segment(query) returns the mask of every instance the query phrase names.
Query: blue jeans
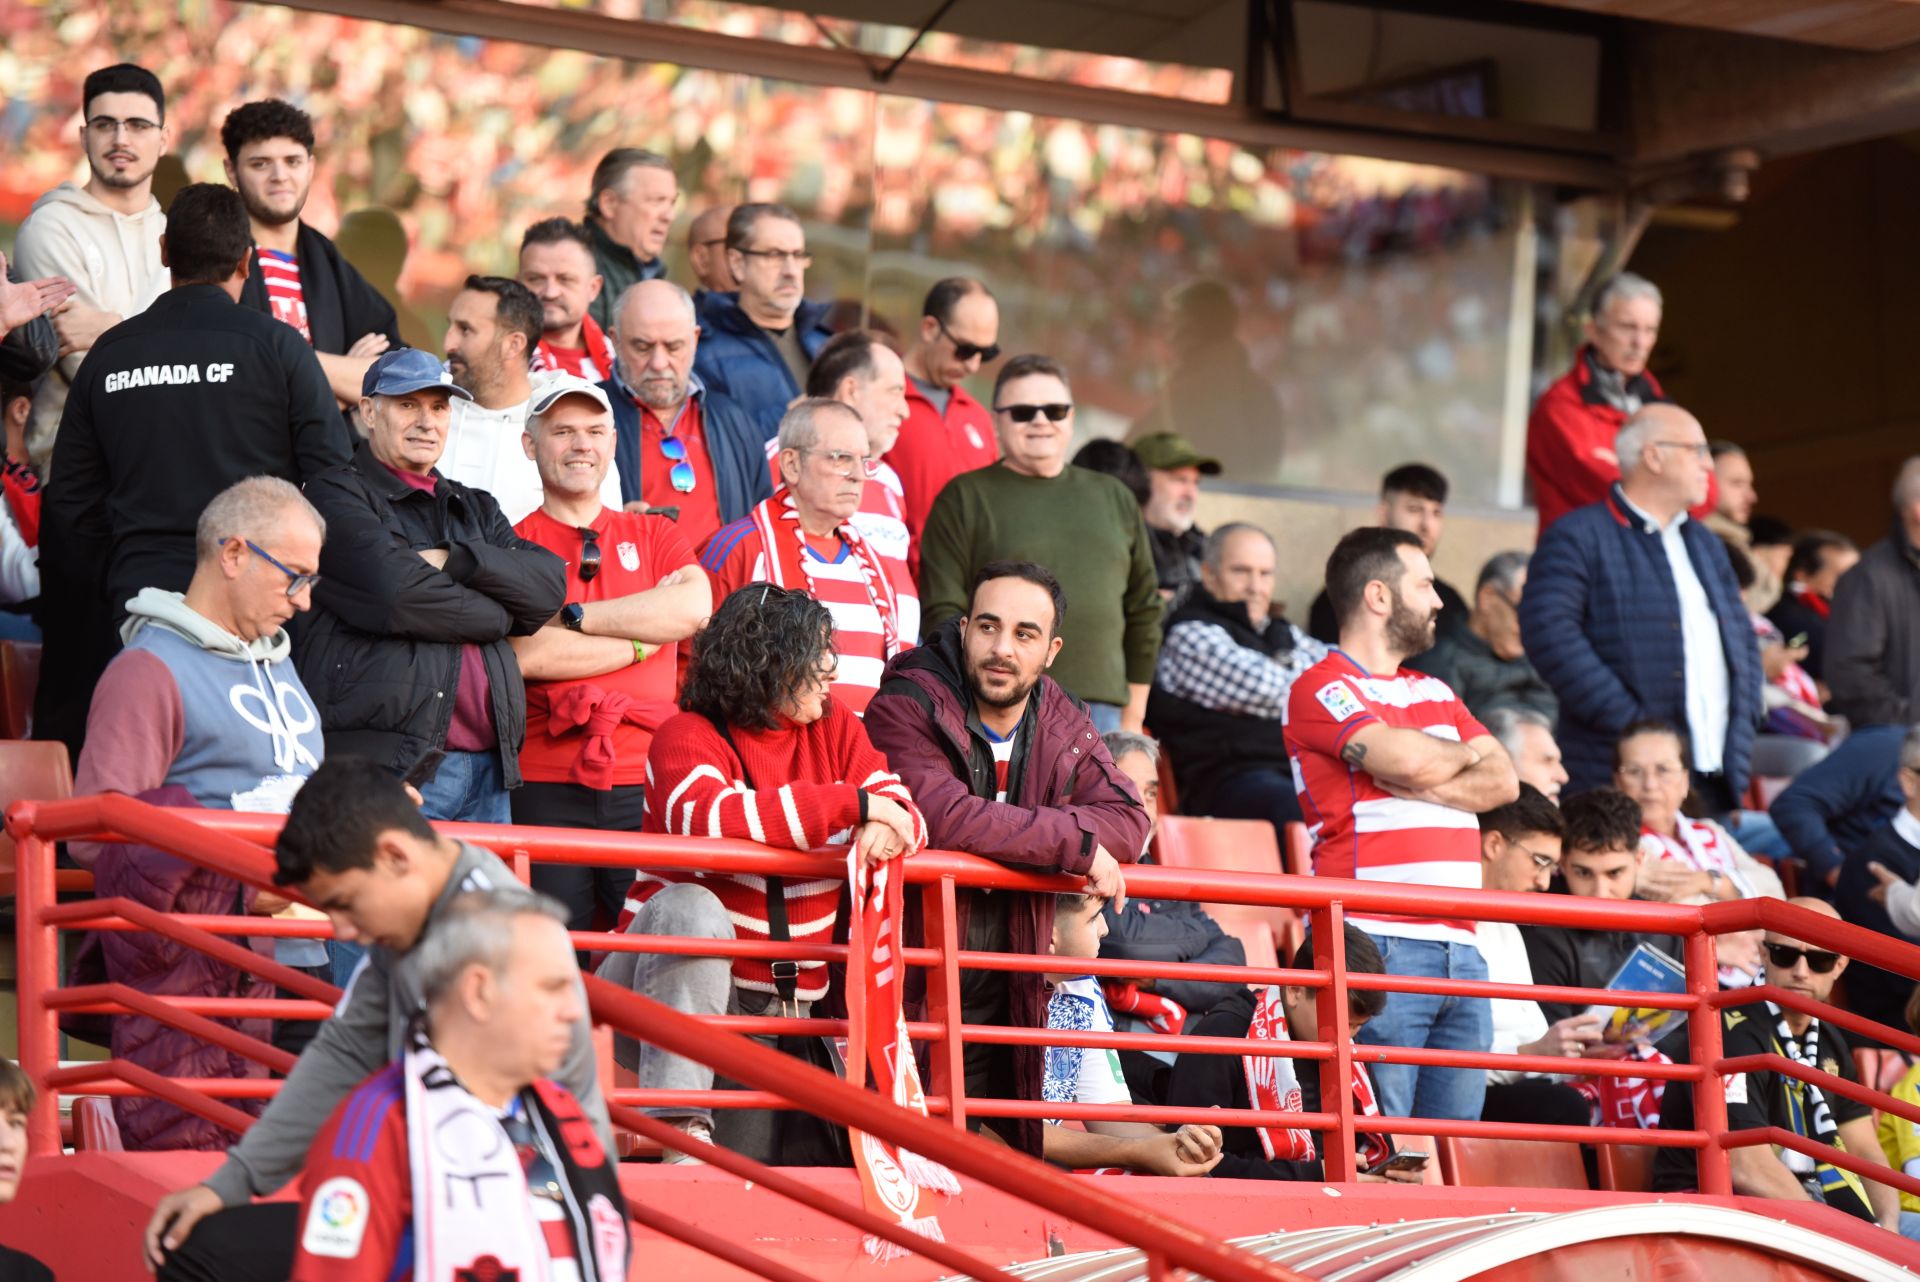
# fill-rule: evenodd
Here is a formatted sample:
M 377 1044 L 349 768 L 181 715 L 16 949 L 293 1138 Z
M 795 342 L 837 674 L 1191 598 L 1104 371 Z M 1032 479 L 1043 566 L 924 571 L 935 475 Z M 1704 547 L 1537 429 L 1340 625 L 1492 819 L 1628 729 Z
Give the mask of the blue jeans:
M 1120 729 L 1124 708 L 1116 705 L 1088 701 L 1086 705 L 1090 719 L 1096 732 L 1103 735 Z
M 450 752 L 445 755 L 433 780 L 421 787 L 423 813 L 429 820 L 483 823 L 506 825 L 511 822 L 509 793 L 504 786 L 498 752 Z
M 1920 1212 L 1909 1211 L 1903 1209 L 1900 1214 L 1899 1231 L 1902 1237 L 1912 1241 L 1920 1241 Z
M 1725 827 L 1738 844 L 1750 854 L 1768 859 L 1792 859 L 1794 852 L 1770 815 L 1765 812 L 1748 810 L 1737 810 L 1726 816 Z
M 1485 1052 L 1491 1047 L 1492 1027 L 1490 1000 L 1389 992 L 1385 1008 L 1365 1025 L 1354 1040 L 1366 1044 Z M 1481 1118 L 1488 1072 L 1475 1068 L 1439 1068 L 1385 1063 L 1368 1066 L 1384 1115 L 1469 1120 Z M 1484 958 L 1475 946 L 1369 934 L 1381 952 L 1387 974 L 1485 981 L 1490 977 Z

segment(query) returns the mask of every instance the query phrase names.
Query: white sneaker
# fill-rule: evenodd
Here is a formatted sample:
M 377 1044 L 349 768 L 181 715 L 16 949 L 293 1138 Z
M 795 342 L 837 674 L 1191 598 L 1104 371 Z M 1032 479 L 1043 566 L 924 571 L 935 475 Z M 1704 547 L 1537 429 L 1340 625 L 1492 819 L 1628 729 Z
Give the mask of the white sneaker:
M 687 1118 L 672 1123 L 676 1128 L 695 1140 L 712 1144 L 712 1130 L 710 1122 L 703 1118 Z M 661 1164 L 705 1164 L 701 1157 L 667 1148 L 662 1151 Z

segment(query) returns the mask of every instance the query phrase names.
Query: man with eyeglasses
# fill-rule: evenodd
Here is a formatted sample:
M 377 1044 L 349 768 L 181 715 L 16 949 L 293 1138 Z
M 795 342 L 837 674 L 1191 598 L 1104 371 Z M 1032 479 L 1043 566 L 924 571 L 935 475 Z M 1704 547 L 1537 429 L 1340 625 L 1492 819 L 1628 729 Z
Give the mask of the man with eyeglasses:
M 1559 737 L 1574 792 L 1607 784 L 1620 732 L 1635 721 L 1660 720 L 1686 732 L 1693 790 L 1710 817 L 1730 813 L 1747 788 L 1751 750 L 1762 713 L 1762 669 L 1758 644 L 1723 542 L 1687 511 L 1705 500 L 1710 467 L 1708 442 L 1699 421 L 1678 406 L 1654 403 L 1629 417 L 1615 440 L 1622 475 L 1604 501 L 1581 508 L 1549 526 L 1533 556 L 1519 614 L 1525 653 L 1560 701 Z
M 1757 1069 L 1726 1078 L 1727 1133 L 1773 1128 L 1812 1142 L 1838 1148 L 1870 1167 L 1886 1167 L 1870 1105 L 1775 1069 Z M 1825 1204 L 1898 1233 L 1899 1195 L 1893 1188 L 1792 1149 L 1763 1143 L 1728 1149 L 1733 1191 L 1742 1196 Z M 1720 1010 L 1722 1053 L 1728 1059 L 1780 1055 L 1800 1068 L 1861 1085 L 1849 1040 L 1838 1026 L 1794 1007 L 1764 1001 Z M 1781 931 L 1768 930 L 1764 942 L 1764 982 L 1811 1003 L 1827 1003 L 1850 962 L 1844 955 L 1805 943 Z M 1695 1191 L 1698 1187 L 1697 1154 L 1689 1147 L 1662 1147 L 1654 1160 L 1653 1192 Z M 1693 1084 L 1676 1078 L 1666 1086 L 1660 1118 L 1660 1129 L 1694 1129 Z M 1831 919 L 1839 915 L 1824 901 L 1803 897 L 1786 901 L 1793 906 Z M 1684 1035 L 1668 1039 L 1662 1046 L 1680 1059 L 1686 1049 Z
M 644 816 L 646 757 L 655 730 L 676 711 L 677 656 L 713 608 L 708 583 L 683 532 L 664 517 L 627 512 L 603 503 L 600 488 L 614 461 L 615 439 L 611 406 L 601 386 L 559 374 L 540 410 L 529 418 L 525 445 L 540 471 L 545 501 L 515 527 L 520 538 L 550 550 L 567 564 L 567 601 L 557 617 L 530 634 L 509 638 L 527 688 L 527 730 L 519 764 L 524 781 L 512 796 L 514 823 L 639 832 Z M 605 928 L 616 920 L 632 880 L 631 870 L 535 863 L 530 884 L 565 904 L 572 930 L 593 930 L 596 907 L 605 911 Z
M 596 1138 L 580 1102 L 554 1079 L 588 1014 L 558 903 L 514 886 L 467 893 L 452 902 L 417 952 L 426 1019 L 408 1038 L 402 1054 L 345 1097 L 316 1137 L 306 1162 L 292 1282 L 386 1282 L 390 1279 L 552 1279 L 556 1282 L 625 1282 L 632 1247 L 616 1160 Z
M 935 499 L 948 481 L 959 474 L 992 464 L 1000 456 L 992 416 L 962 385 L 999 357 L 999 310 L 996 298 L 982 282 L 964 276 L 939 280 L 927 294 L 915 343 L 905 356 L 908 410 L 898 438 L 885 457 L 900 477 L 907 524 L 912 543 L 911 569 L 918 578 L 920 539 Z
M 740 286 L 736 292 L 706 294 L 699 308 L 699 319 L 704 337 L 695 359 L 695 370 L 710 389 L 737 402 L 760 427 L 762 440 L 773 437 L 788 405 L 803 392 L 809 368 L 832 333 L 826 321 L 831 305 L 804 299 L 806 272 L 812 261 L 798 214 L 783 204 L 749 202 L 733 209 L 727 220 L 725 257 Z
M 669 159 L 644 148 L 619 147 L 603 155 L 592 176 L 585 221 L 603 290 L 589 305 L 589 313 L 604 331 L 612 329 L 615 304 L 633 284 L 664 278 L 667 268 L 662 255 L 680 199 L 677 177 Z
M 839 401 L 808 397 L 796 403 L 780 421 L 777 462 L 785 488 L 740 520 L 721 528 L 700 549 L 700 565 L 712 576 L 714 597 L 720 600 L 749 583 L 765 582 L 806 593 L 833 611 L 836 667 L 830 686 L 834 698 L 856 714 L 862 714 L 879 686 L 886 662 L 912 646 L 919 601 L 900 561 L 883 556 L 852 521 L 879 460 L 870 453 L 866 428 L 857 411 Z
M 741 519 L 772 492 L 760 427 L 740 405 L 710 390 L 694 369 L 702 335 L 692 297 L 676 283 L 658 279 L 633 285 L 618 303 L 613 340 L 617 359 L 613 377 L 600 385 L 612 403 L 617 441 L 615 468 L 627 509 L 658 512 L 674 520 L 687 541 L 696 548 L 724 524 Z
M 443 475 L 436 466 L 447 443 L 451 401 L 466 396 L 429 353 L 404 347 L 384 354 L 369 368 L 359 408 L 368 435 L 350 461 L 313 479 L 306 491 L 333 533 L 323 553 L 314 614 L 300 636 L 300 671 L 325 713 L 329 751 L 367 757 L 419 787 L 428 818 L 490 823 L 510 821 L 509 792 L 520 784 L 519 755 L 526 729 L 526 696 L 510 637 L 530 635 L 554 619 L 565 602 L 566 566 L 559 556 L 516 535 L 492 496 Z
M 90 174 L 84 183 L 65 182 L 38 198 L 16 236 L 14 263 L 25 279 L 63 276 L 75 285 L 77 293 L 53 314 L 60 341 L 59 375 L 43 380 L 36 395 L 27 437 L 30 461 L 46 480 L 68 389 L 85 355 L 109 328 L 145 310 L 170 285 L 160 246 L 167 218 L 151 190 L 155 167 L 169 145 L 164 93 L 157 77 L 142 67 L 124 63 L 91 71 L 83 83 L 81 137 Z
M 699 285 L 693 295 L 696 306 L 710 293 L 725 293 L 739 290 L 740 282 L 734 274 L 725 251 L 727 222 L 732 206 L 716 205 L 708 208 L 691 220 L 687 232 L 687 248 L 689 264 Z
M 1527 583 L 1529 554 L 1520 550 L 1494 554 L 1482 567 L 1477 581 L 1474 603 L 1464 625 L 1441 637 L 1422 663 L 1422 669 L 1448 683 L 1475 716 L 1484 720 L 1495 707 L 1519 707 L 1540 713 L 1551 724 L 1558 714 L 1558 701 L 1527 657 L 1520 632 L 1519 607 Z
M 217 495 L 198 516 L 196 567 L 184 593 L 149 586 L 129 601 L 125 649 L 109 664 L 94 691 L 76 780 L 89 793 L 115 792 L 164 804 L 282 814 L 325 755 L 320 716 L 293 662 L 287 623 L 310 607 L 325 531 L 324 521 L 293 484 L 265 475 L 240 481 Z M 141 847 L 75 843 L 69 849 L 75 862 L 148 905 L 169 912 L 198 912 L 210 892 L 219 912 L 231 912 L 241 887 Z M 111 979 L 171 995 L 234 996 L 244 976 L 185 947 L 145 935 L 131 953 L 110 941 L 105 952 Z M 188 1137 L 222 1138 L 170 1106 L 130 1106 L 116 1106 L 129 1147 L 199 1147 Z M 144 1067 L 171 1076 L 205 1072 L 204 1048 L 154 1025 L 134 1037 L 133 1059 Z M 319 939 L 279 939 L 272 950 L 279 962 L 329 980 L 327 945 Z M 312 1022 L 282 1022 L 274 1027 L 274 1044 L 297 1054 L 314 1033 Z M 286 900 L 248 890 L 246 911 L 270 914 L 287 908 Z M 231 1070 L 261 1076 L 237 1062 Z

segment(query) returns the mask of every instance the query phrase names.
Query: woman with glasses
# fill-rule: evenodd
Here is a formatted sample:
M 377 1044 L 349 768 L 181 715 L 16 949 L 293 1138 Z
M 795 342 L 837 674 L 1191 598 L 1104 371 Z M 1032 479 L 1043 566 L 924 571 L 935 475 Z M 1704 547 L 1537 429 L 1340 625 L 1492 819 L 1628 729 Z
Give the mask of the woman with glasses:
M 1637 897 L 1686 903 L 1784 894 L 1778 875 L 1747 853 L 1719 823 L 1689 818 L 1680 811 L 1691 787 L 1682 733 L 1663 722 L 1640 722 L 1626 728 L 1616 748 L 1615 784 L 1641 807 L 1643 858 L 1636 884 Z

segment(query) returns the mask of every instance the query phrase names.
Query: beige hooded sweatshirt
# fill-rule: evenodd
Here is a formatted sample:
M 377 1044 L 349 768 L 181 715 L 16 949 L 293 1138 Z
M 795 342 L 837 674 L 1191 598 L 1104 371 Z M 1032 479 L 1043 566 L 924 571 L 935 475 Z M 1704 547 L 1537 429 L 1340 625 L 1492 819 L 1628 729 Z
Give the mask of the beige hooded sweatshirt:
M 165 229 L 165 215 L 156 199 L 137 215 L 123 215 L 102 204 L 77 184 L 69 181 L 39 197 L 17 234 L 15 261 L 24 280 L 61 274 L 74 282 L 80 302 L 127 318 L 140 313 L 171 285 L 169 274 L 162 264 L 159 240 Z M 37 392 L 27 436 L 30 461 L 46 481 L 56 433 L 70 382 L 85 353 L 78 353 L 63 359 Z

